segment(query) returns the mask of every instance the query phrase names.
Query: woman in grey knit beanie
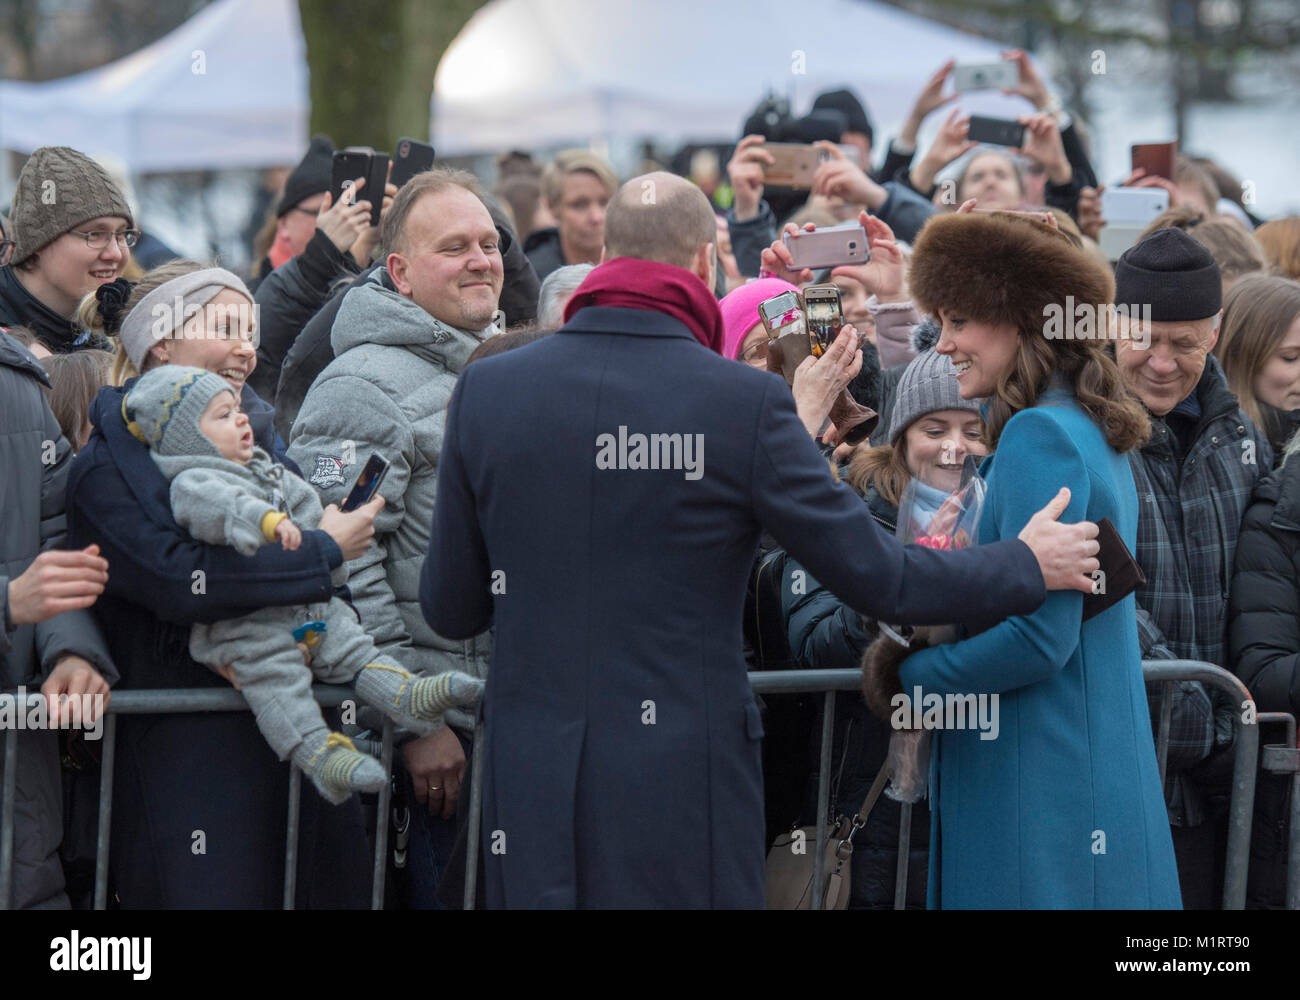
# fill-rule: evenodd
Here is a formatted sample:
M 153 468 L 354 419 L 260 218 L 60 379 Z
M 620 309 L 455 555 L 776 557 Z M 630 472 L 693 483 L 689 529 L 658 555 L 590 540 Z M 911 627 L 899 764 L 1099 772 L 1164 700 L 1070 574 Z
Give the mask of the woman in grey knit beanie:
M 67 147 L 41 147 L 31 154 L 19 176 L 10 211 L 10 237 L 15 243 L 10 267 L 0 270 L 0 325 L 21 325 L 31 328 L 38 339 L 55 354 L 87 347 L 107 347 L 102 338 L 93 337 L 75 318 L 81 298 L 122 275 L 130 259 L 130 250 L 138 237 L 128 202 L 103 168 L 85 154 Z

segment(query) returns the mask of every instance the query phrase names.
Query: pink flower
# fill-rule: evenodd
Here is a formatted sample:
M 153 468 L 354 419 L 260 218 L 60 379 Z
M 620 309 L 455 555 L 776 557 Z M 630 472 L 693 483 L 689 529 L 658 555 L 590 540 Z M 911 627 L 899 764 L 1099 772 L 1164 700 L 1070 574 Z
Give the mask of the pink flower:
M 950 536 L 941 534 L 920 536 L 915 539 L 915 543 L 931 549 L 944 550 L 949 550 L 953 548 L 952 540 Z

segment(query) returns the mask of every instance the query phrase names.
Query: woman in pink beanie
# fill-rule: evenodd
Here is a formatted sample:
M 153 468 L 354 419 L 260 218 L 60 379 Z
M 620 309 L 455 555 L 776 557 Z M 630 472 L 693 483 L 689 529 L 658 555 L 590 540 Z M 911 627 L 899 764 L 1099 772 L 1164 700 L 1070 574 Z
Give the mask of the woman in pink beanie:
M 767 370 L 766 350 L 767 334 L 757 311 L 760 303 L 785 291 L 800 291 L 795 285 L 778 278 L 762 278 L 745 284 L 726 295 L 719 302 L 724 328 L 724 344 L 723 355 L 734 360 L 741 360 L 753 367 Z
M 849 441 L 869 433 L 874 423 L 875 411 L 858 405 L 847 391 L 847 386 L 863 368 L 863 353 L 859 347 L 840 350 L 833 348 L 820 358 L 808 356 L 796 370 L 792 391 L 798 414 L 811 435 L 818 437 L 830 415 L 832 423 L 823 439 L 835 443 L 842 435 L 835 427 L 850 429 Z M 780 278 L 765 278 L 745 283 L 719 301 L 724 327 L 723 355 L 762 370 L 768 370 L 767 346 L 768 336 L 759 316 L 759 304 L 785 291 L 799 292 L 798 287 Z M 857 331 L 847 323 L 840 333 L 849 340 L 857 338 Z

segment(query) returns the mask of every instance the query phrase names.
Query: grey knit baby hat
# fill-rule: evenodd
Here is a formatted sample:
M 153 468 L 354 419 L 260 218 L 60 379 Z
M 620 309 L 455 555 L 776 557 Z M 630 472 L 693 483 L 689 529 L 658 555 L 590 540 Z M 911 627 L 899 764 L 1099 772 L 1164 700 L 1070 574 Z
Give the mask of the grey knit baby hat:
M 58 237 L 87 221 L 106 216 L 122 217 L 133 227 L 133 216 L 125 197 L 104 168 L 83 153 L 69 147 L 48 146 L 36 149 L 23 166 L 15 189 L 10 213 L 15 244 L 11 265 L 18 265 Z
M 123 398 L 123 415 L 132 434 L 158 455 L 200 455 L 221 457 L 217 447 L 198 429 L 198 422 L 209 402 L 222 391 L 235 394 L 229 383 L 215 373 L 187 366 L 165 365 L 146 372 Z
M 955 368 L 947 355 L 941 355 L 932 348 L 921 352 L 910 362 L 900 378 L 895 394 L 890 426 L 890 444 L 896 446 L 900 437 L 911 423 L 928 413 L 945 410 L 962 410 L 979 412 L 981 400 L 975 399 L 966 400 L 961 397 Z

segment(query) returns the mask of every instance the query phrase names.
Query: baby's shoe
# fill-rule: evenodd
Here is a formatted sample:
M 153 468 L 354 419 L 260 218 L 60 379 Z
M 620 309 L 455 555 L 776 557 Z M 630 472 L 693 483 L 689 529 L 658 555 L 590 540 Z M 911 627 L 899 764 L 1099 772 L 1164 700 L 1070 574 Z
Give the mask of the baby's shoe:
M 387 781 L 383 768 L 375 758 L 357 751 L 352 741 L 340 733 L 321 731 L 303 740 L 291 755 L 292 759 L 308 776 L 324 798 L 336 805 L 346 801 L 353 792 L 378 792 Z
M 429 724 L 440 720 L 448 708 L 475 707 L 482 696 L 485 682 L 459 671 L 448 671 L 431 677 L 417 678 L 402 668 L 374 662 L 362 669 L 356 678 L 355 687 L 359 696 L 382 710 L 401 726 L 419 732 L 428 732 L 431 728 Z

